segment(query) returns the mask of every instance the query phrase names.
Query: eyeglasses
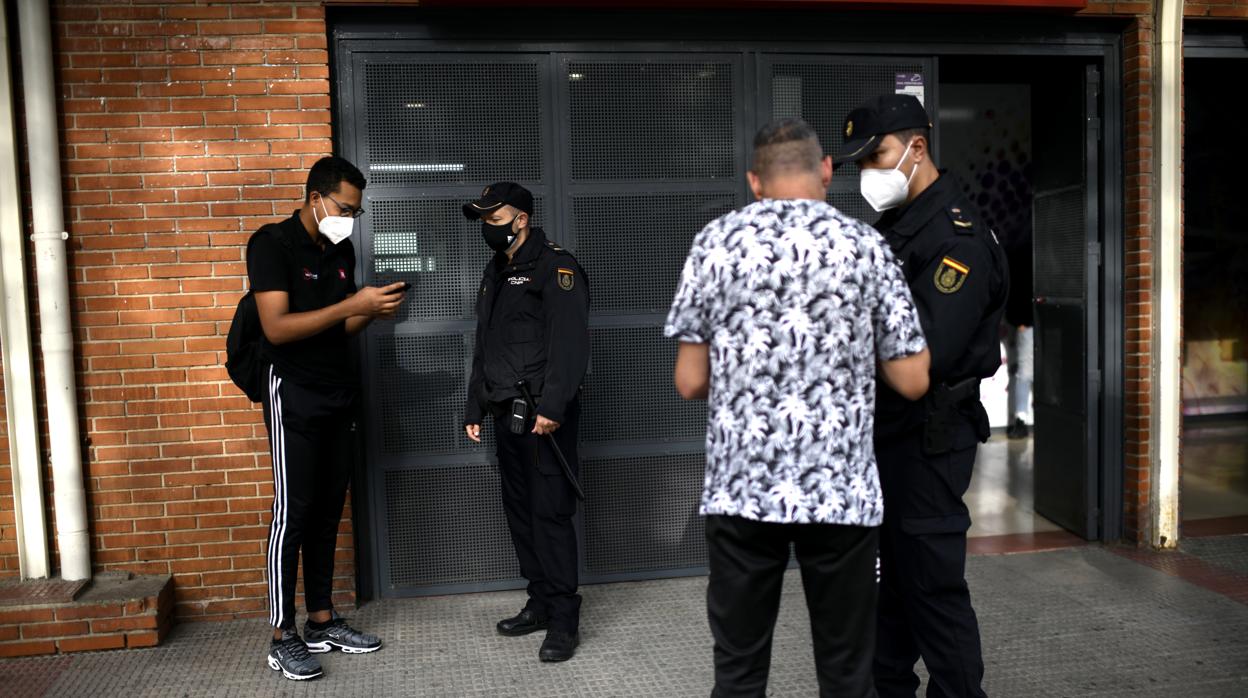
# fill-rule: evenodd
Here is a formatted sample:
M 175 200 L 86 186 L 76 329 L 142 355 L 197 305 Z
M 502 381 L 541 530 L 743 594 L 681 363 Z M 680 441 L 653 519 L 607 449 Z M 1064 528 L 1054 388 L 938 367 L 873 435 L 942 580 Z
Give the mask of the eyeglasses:
M 342 204 L 332 197 L 327 195 L 322 195 L 327 199 L 333 202 L 342 213 L 352 218 L 358 218 L 364 215 L 365 211 L 363 208 L 356 208 Z

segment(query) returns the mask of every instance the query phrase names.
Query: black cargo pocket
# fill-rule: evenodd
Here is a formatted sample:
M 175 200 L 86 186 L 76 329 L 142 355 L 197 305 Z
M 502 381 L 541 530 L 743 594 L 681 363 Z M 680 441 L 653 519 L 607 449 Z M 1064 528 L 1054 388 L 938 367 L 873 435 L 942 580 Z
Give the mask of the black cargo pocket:
M 533 444 L 532 455 L 535 468 L 542 476 L 562 476 L 562 469 L 557 461 L 547 436 L 533 435 L 532 440 Z
M 955 419 L 950 441 L 951 447 L 950 452 L 945 455 L 956 454 L 961 451 L 977 447 L 981 440 L 981 430 L 976 415 L 959 412 L 959 418 Z M 984 418 L 984 423 L 987 424 L 986 412 Z M 978 408 L 982 411 L 982 407 Z
M 513 369 L 517 370 L 524 374 L 528 374 L 540 367 L 541 350 L 540 333 L 537 328 L 526 325 L 519 325 L 509 329 L 506 334 L 507 350 L 516 359 Z
M 958 432 L 967 432 L 955 434 L 954 443 L 959 447 L 943 455 L 923 457 L 920 467 L 924 468 L 927 476 L 922 498 L 925 504 L 921 510 L 909 513 L 922 514 L 915 519 L 958 517 L 966 518 L 966 507 L 962 499 L 969 487 L 973 472 L 976 444 L 969 425 L 959 427 Z M 961 446 L 966 441 L 970 441 L 970 446 Z

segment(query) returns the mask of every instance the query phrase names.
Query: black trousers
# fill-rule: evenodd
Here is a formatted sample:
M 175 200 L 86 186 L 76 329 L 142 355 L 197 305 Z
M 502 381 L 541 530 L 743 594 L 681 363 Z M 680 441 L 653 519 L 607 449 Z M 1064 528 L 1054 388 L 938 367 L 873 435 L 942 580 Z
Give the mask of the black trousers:
M 268 539 L 267 566 L 269 592 L 270 624 L 285 629 L 295 627 L 295 599 L 299 552 L 303 554 L 305 606 L 309 612 L 332 610 L 332 585 L 337 534 L 351 473 L 356 390 L 306 387 L 284 379 L 269 366 L 264 406 L 273 464 L 274 490 L 273 516 Z
M 875 441 L 885 505 L 885 522 L 881 530 L 880 549 L 881 580 L 874 673 L 875 685 L 880 697 L 914 696 L 920 681 L 913 668 L 921 656 L 930 675 L 927 695 L 934 698 L 986 696 L 981 686 L 984 671 L 978 624 L 965 579 L 966 533 L 971 521 L 962 498 L 968 488 L 977 449 L 976 439 L 962 435 L 954 440 L 955 450 L 939 456 L 923 455 L 919 434 Z
M 496 420 L 497 453 L 499 463 L 503 505 L 522 575 L 528 580 L 528 601 L 526 607 L 539 617 L 548 618 L 551 628 L 571 633 L 578 631 L 581 597 L 578 593 L 578 548 L 573 519 L 577 504 L 574 491 L 562 470 L 547 437 L 527 432 L 521 435 L 511 434 L 508 424 L 509 417 L 505 414 Z M 577 435 L 580 407 L 576 400 L 567 408 L 565 420 L 554 433 L 555 439 L 574 473 L 578 473 Z
M 877 592 L 875 568 L 878 532 L 876 528 L 819 524 L 784 524 L 759 522 L 732 516 L 707 516 L 706 527 L 710 572 L 707 595 L 709 624 L 714 640 L 715 683 L 713 697 L 765 697 L 770 664 L 773 631 L 778 611 L 784 572 L 789 562 L 791 542 L 799 562 L 811 626 L 820 696 L 852 698 L 871 695 L 871 661 L 875 640 L 875 611 Z

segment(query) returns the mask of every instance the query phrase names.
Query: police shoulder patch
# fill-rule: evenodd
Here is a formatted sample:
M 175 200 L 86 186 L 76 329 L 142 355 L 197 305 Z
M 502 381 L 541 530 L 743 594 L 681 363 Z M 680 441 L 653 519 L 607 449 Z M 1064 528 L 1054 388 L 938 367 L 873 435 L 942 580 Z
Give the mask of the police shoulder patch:
M 974 226 L 973 222 L 960 207 L 952 207 L 947 210 L 953 226 L 961 232 L 969 232 Z
M 575 272 L 571 269 L 561 267 L 557 269 L 558 282 L 559 288 L 565 291 L 570 291 L 574 288 L 575 282 Z
M 970 272 L 970 267 L 950 257 L 945 256 L 936 270 L 934 277 L 934 285 L 939 292 L 946 294 L 951 294 L 960 290 Z

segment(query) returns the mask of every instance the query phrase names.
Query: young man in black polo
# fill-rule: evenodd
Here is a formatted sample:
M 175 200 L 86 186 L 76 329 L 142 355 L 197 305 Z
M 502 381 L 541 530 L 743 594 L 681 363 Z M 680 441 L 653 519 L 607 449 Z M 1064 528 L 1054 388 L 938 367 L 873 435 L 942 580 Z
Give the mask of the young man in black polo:
M 262 345 L 268 389 L 263 400 L 273 462 L 275 496 L 267 552 L 270 618 L 274 631 L 267 664 L 290 680 L 305 680 L 322 676 L 320 664 L 311 654 L 339 649 L 350 654 L 379 650 L 382 641 L 352 628 L 333 610 L 331 598 L 336 537 L 351 471 L 353 424 L 358 391 L 357 374 L 350 357 L 349 337 L 363 330 L 375 318 L 392 316 L 403 300 L 403 283 L 357 290 L 354 281 L 355 253 L 348 239 L 361 210 L 364 176 L 348 160 L 328 156 L 315 163 L 308 176 L 303 206 L 283 222 L 264 226 L 249 242 L 247 253 L 248 274 L 264 334 Z M 298 558 L 302 548 L 307 619 L 303 639 L 295 630 L 295 596 Z

